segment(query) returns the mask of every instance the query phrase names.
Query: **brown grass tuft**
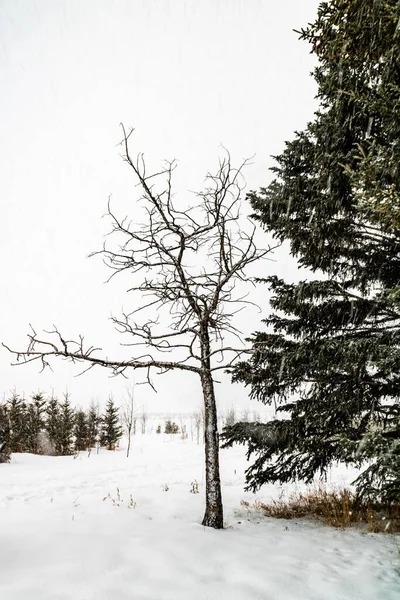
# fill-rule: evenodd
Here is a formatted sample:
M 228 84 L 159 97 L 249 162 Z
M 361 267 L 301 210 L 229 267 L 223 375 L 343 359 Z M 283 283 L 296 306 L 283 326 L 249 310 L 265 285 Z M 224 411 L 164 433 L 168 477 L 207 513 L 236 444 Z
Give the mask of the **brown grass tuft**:
M 321 486 L 310 488 L 304 492 L 292 493 L 287 500 L 283 499 L 273 500 L 267 504 L 261 502 L 257 499 L 252 506 L 248 502 L 242 501 L 241 505 L 248 510 L 252 508 L 262 512 L 269 517 L 287 519 L 293 519 L 304 518 L 321 521 L 327 525 L 342 529 L 356 525 L 364 526 L 371 532 L 387 532 L 392 533 L 400 531 L 400 504 L 385 505 L 381 504 L 369 504 L 359 501 L 351 490 L 345 488 L 334 490 L 327 490 L 325 486 Z

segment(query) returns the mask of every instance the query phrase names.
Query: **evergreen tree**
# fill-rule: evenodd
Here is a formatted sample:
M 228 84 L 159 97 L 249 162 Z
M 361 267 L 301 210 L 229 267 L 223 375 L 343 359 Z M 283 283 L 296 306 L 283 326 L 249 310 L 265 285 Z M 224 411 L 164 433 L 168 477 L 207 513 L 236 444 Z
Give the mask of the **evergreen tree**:
M 89 447 L 88 438 L 88 426 L 87 419 L 85 411 L 81 410 L 76 410 L 75 419 L 74 433 L 75 441 L 74 445 L 76 451 L 81 451 L 85 450 Z
M 98 407 L 91 403 L 87 416 L 87 428 L 88 444 L 88 448 L 92 448 L 95 447 L 99 440 L 99 429 L 100 419 L 98 413 Z
M 107 402 L 105 411 L 101 421 L 101 438 L 100 442 L 102 446 L 104 446 L 109 450 L 115 450 L 116 445 L 122 435 L 122 429 L 119 416 L 118 409 L 115 405 L 112 396 L 110 396 Z
M 8 446 L 10 452 L 23 452 L 27 451 L 26 442 L 27 434 L 26 423 L 27 425 L 26 412 L 26 403 L 14 390 L 7 403 L 7 409 L 10 429 Z
M 179 426 L 174 422 L 170 420 L 167 420 L 165 423 L 165 428 L 164 433 L 169 434 L 175 434 L 179 433 Z
M 285 482 L 297 479 L 310 481 L 316 472 L 323 472 L 336 460 L 367 466 L 355 483 L 361 496 L 390 501 L 400 501 L 400 228 L 399 215 L 400 165 L 400 47 L 399 4 L 397 0 L 358 1 L 334 0 L 321 3 L 316 21 L 301 32 L 301 38 L 310 42 L 319 60 L 315 73 L 321 107 L 312 123 L 287 144 L 274 169 L 276 178 L 269 186 L 249 195 L 257 219 L 281 241 L 289 241 L 292 253 L 302 265 L 319 274 L 320 279 L 292 285 L 272 276 L 266 280 L 272 292 L 271 306 L 275 313 L 265 321 L 267 332 L 253 334 L 253 358 L 238 365 L 233 379 L 250 386 L 251 396 L 266 403 L 277 402 L 280 418 L 266 424 L 237 424 L 224 431 L 225 446 L 239 441 L 248 444 L 248 457 L 255 452 L 257 459 L 247 472 L 248 487 L 256 489 L 265 482 Z
M 27 452 L 35 453 L 35 454 L 39 452 L 39 437 L 41 432 L 45 426 L 45 422 L 46 402 L 43 393 L 39 392 L 32 395 L 31 401 L 28 403 L 26 413 L 26 435 L 25 444 Z
M 10 429 L 8 413 L 7 406 L 5 402 L 0 403 L 0 464 L 10 461 L 9 444 L 9 439 Z
M 63 455 L 68 455 L 73 453 L 73 438 L 75 423 L 75 412 L 71 405 L 68 393 L 64 394 L 64 401 L 60 405 L 59 435 L 60 453 Z
M 46 414 L 46 420 L 45 425 L 46 431 L 48 435 L 50 443 L 53 449 L 54 454 L 58 455 L 62 453 L 60 435 L 61 428 L 60 405 L 58 400 L 53 393 L 47 403 Z

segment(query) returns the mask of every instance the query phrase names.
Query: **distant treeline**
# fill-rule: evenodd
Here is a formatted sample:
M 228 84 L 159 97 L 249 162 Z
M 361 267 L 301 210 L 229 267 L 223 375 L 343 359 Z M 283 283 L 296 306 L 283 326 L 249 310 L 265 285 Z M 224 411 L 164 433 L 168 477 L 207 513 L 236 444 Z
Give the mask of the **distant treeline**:
M 53 393 L 49 398 L 40 392 L 33 394 L 28 400 L 13 392 L 9 398 L 0 403 L 0 462 L 7 461 L 12 452 L 26 452 L 36 454 L 59 455 L 67 455 L 101 446 L 113 451 L 122 435 L 122 426 L 118 410 L 112 397 L 109 398 L 103 414 L 99 414 L 98 407 L 92 404 L 87 410 L 73 407 L 67 393 L 60 401 Z

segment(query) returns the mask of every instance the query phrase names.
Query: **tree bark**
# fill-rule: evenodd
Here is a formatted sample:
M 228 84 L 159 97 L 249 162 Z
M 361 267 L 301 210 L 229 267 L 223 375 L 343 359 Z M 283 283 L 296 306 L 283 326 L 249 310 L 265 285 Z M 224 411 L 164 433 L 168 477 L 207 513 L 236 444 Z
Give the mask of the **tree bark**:
M 219 464 L 219 440 L 218 431 L 217 412 L 214 388 L 214 383 L 210 367 L 210 348 L 208 330 L 201 337 L 201 350 L 203 366 L 201 377 L 205 414 L 205 460 L 206 482 L 206 508 L 202 524 L 217 529 L 223 529 L 223 510 L 220 479 Z

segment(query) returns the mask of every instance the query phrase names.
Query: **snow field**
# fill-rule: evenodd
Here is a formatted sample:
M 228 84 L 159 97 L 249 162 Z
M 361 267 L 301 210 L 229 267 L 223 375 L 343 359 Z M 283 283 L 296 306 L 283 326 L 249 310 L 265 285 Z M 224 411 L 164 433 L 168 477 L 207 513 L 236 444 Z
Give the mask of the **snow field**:
M 354 530 L 341 531 L 306 522 L 268 519 L 241 506 L 240 501 L 268 500 L 282 492 L 279 487 L 266 486 L 256 495 L 243 492 L 245 461 L 243 446 L 221 451 L 221 471 L 226 529 L 218 532 L 200 525 L 204 509 L 204 447 L 175 435 L 134 435 L 131 456 L 127 459 L 123 450 L 115 452 L 82 453 L 77 457 L 51 457 L 15 454 L 11 463 L 0 467 L 0 600 L 258 600 L 400 600 L 400 540 L 398 536 L 362 534 Z M 341 484 L 354 475 L 341 469 L 331 479 Z M 191 483 L 197 479 L 200 494 L 190 493 Z

